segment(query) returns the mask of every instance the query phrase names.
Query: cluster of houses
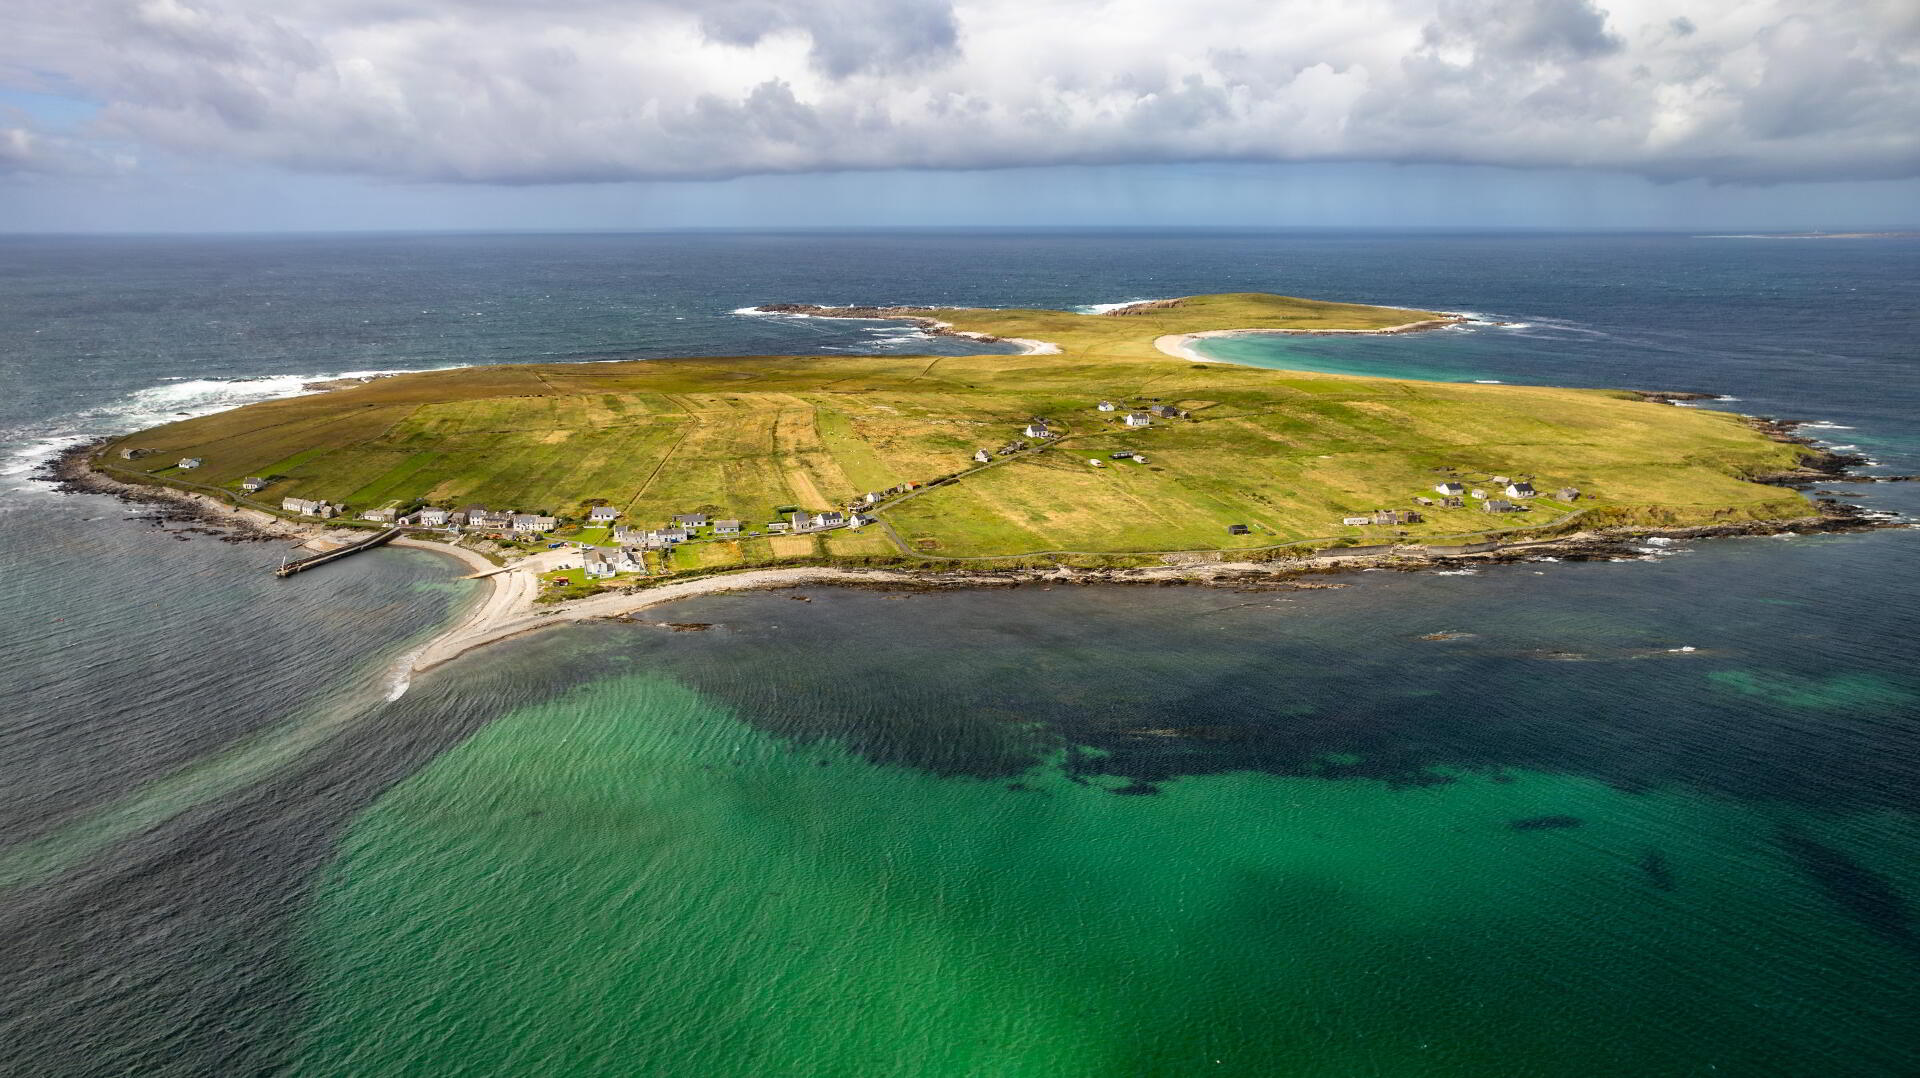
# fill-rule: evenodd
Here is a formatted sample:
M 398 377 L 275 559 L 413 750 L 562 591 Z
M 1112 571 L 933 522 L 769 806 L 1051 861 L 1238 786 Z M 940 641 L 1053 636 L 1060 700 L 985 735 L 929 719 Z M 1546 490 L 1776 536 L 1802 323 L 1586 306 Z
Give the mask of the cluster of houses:
M 341 508 L 326 501 L 290 497 L 282 499 L 281 506 L 282 510 L 296 515 L 330 519 L 337 515 Z
M 1042 417 L 1033 417 L 1020 432 L 1022 437 L 1011 441 L 997 450 L 982 448 L 973 451 L 972 460 L 979 464 L 990 464 L 996 455 L 1007 456 L 1029 448 L 1031 440 L 1042 441 L 1060 437 L 1060 432 L 1051 426 L 1050 421 Z M 1190 413 L 1171 404 L 1155 403 L 1143 410 L 1130 410 L 1121 418 L 1125 427 L 1134 429 L 1150 427 L 1156 418 L 1188 418 Z M 1110 400 L 1100 400 L 1096 406 L 1097 411 L 1108 413 L 1119 411 L 1121 406 Z M 1112 459 L 1128 459 L 1132 455 L 1115 453 Z M 1090 460 L 1090 464 L 1102 466 Z
M 1176 418 L 1186 418 L 1191 414 L 1173 405 L 1161 403 L 1154 403 L 1144 410 L 1129 411 L 1123 418 L 1124 425 L 1130 428 L 1142 428 L 1151 426 L 1155 418 L 1171 419 Z M 1097 411 L 1108 413 L 1119 411 L 1119 405 L 1109 400 L 1102 400 L 1096 406 Z
M 1477 487 L 1470 490 L 1462 482 L 1450 480 L 1437 483 L 1433 489 L 1440 497 L 1415 496 L 1413 500 L 1419 505 L 1446 508 L 1463 508 L 1470 499 L 1478 502 L 1482 511 L 1490 513 L 1527 512 L 1525 502 L 1538 497 L 1539 493 L 1528 480 L 1493 475 L 1488 482 L 1489 486 L 1504 493 L 1505 497 L 1495 497 L 1487 488 Z M 1423 518 L 1417 510 L 1381 510 L 1365 515 L 1343 517 L 1342 525 L 1390 525 L 1420 522 Z M 1554 498 L 1570 505 L 1582 496 L 1578 488 L 1566 487 L 1555 493 Z

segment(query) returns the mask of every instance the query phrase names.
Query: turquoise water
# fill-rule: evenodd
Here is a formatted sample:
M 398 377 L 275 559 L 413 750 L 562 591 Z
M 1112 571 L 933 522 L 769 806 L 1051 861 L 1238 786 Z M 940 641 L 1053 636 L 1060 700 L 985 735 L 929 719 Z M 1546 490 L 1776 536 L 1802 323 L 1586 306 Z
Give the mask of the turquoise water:
M 312 996 L 301 1074 L 1179 1074 L 1568 1074 L 1828 1073 L 1897 1074 L 1907 1056 L 1920 952 L 1909 921 L 1873 907 L 1873 885 L 1914 889 L 1914 817 L 1879 807 L 1834 815 L 1786 788 L 1760 796 L 1786 759 L 1726 761 L 1728 790 L 1684 756 L 1718 750 L 1674 723 L 1657 739 L 1597 707 L 1581 684 L 1633 676 L 1654 708 L 1698 695 L 1767 725 L 1912 713 L 1917 686 L 1849 673 L 1779 679 L 1756 708 L 1751 654 L 1666 659 L 1614 644 L 1646 628 L 1630 610 L 1597 654 L 1547 659 L 1509 645 L 1550 628 L 1515 576 L 1462 603 L 1436 579 L 1323 603 L 1266 640 L 1272 616 L 1229 594 L 1154 594 L 1154 617 L 1187 623 L 1159 636 L 1181 656 L 1138 679 L 1119 673 L 1126 650 L 1099 635 L 1145 622 L 1127 590 L 897 598 L 816 590 L 802 612 L 783 595 L 685 603 L 661 616 L 715 619 L 708 634 L 676 634 L 649 627 L 572 630 L 501 650 L 494 678 L 531 668 L 581 683 L 551 700 L 511 710 L 359 814 L 322 880 L 306 931 Z M 1382 606 L 1503 624 L 1503 631 L 1451 641 L 1381 640 L 1401 678 L 1436 687 L 1462 660 L 1527 665 L 1541 681 L 1521 716 L 1480 715 L 1379 686 L 1371 671 L 1315 672 L 1299 638 L 1352 647 Z M 921 654 L 924 692 L 885 706 L 859 691 L 797 690 L 779 672 L 805 666 L 858 677 L 841 656 L 864 645 L 879 663 Z M 1053 625 L 1049 663 L 1020 665 L 1018 639 L 983 639 L 993 621 Z M 1239 691 L 1205 709 L 1168 702 L 1230 672 Z M 864 631 L 893 602 L 918 608 L 877 642 Z M 1640 758 L 1636 782 L 1604 773 L 1607 749 Z M 964 642 L 964 660 L 929 655 Z M 1556 670 L 1607 667 L 1576 681 Z
M 473 592 L 438 558 L 391 549 L 280 582 L 276 544 L 221 544 L 96 498 L 55 495 L 25 470 L 54 443 L 281 393 L 314 374 L 534 359 L 941 348 L 894 327 L 737 317 L 731 309 L 768 300 L 1070 305 L 1243 288 L 1481 312 L 1519 325 L 1396 337 L 1225 341 L 1245 362 L 1442 378 L 1712 391 L 1740 398 L 1723 406 L 1825 421 L 1810 433 L 1920 472 L 1911 298 L 1920 244 L 1754 245 L 1679 237 L 871 233 L 866 235 L 0 240 L 0 437 L 17 462 L 0 470 L 0 668 L 14 705 L 1 723 L 0 1073 L 43 1075 L 1183 1074 L 1908 1075 L 1920 1048 L 1920 772 L 1920 550 L 1913 530 L 1656 546 L 1622 563 L 1529 562 L 1465 575 L 1359 573 L 1338 589 L 1275 592 L 1057 587 L 931 595 L 821 590 L 714 597 L 647 614 L 709 630 L 600 622 L 517 639 L 401 684 L 393 663 Z M 1920 485 L 1831 484 L 1844 498 L 1899 513 L 1920 512 Z

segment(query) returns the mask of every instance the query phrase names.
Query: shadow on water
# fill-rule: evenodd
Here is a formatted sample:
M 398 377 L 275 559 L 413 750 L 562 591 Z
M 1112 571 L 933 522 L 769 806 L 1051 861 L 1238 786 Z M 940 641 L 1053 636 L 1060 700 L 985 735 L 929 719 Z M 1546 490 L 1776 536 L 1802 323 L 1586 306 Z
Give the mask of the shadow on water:
M 1909 906 L 1891 880 L 1855 860 L 1841 850 L 1819 841 L 1797 827 L 1789 825 L 1780 828 L 1775 835 L 1776 842 L 1839 909 L 1881 937 L 1911 949 L 1920 950 L 1920 936 L 1915 935 Z

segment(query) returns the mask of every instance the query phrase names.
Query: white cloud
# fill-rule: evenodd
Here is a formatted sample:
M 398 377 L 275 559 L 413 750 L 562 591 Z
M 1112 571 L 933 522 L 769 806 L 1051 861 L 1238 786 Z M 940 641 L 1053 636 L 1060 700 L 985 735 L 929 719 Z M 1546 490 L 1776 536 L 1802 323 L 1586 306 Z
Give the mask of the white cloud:
M 0 45 L 0 84 L 77 93 L 103 102 L 95 135 L 158 150 L 399 179 L 509 183 L 716 177 L 773 172 L 1134 162 L 1359 160 L 1605 168 L 1661 177 L 1755 182 L 1920 176 L 1920 13 L 1897 0 L 1718 0 L 1693 6 L 1622 0 L 1603 9 L 1583 0 L 1212 0 L 1204 6 L 1134 0 L 422 0 L 15 0 L 17 33 Z

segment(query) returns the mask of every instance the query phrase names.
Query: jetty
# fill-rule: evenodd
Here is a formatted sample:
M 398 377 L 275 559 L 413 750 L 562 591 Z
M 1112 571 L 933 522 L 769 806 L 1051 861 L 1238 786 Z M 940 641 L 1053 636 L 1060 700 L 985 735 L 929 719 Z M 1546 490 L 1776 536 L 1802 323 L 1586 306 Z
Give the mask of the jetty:
M 300 559 L 286 562 L 275 570 L 275 575 L 282 578 L 370 549 L 384 545 L 406 532 L 407 528 L 395 527 L 382 530 L 365 539 Z

